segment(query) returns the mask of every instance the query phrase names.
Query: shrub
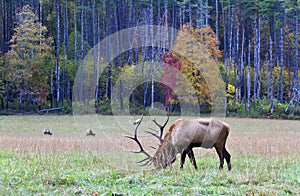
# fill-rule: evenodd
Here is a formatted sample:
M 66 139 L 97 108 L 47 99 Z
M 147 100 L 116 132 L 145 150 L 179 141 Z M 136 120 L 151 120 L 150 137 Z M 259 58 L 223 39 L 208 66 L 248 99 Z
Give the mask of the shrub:
M 272 100 L 274 101 L 273 106 L 273 112 L 271 112 L 272 106 L 270 102 L 264 97 L 261 99 L 253 100 L 250 105 L 250 111 L 247 110 L 247 106 L 246 102 L 243 102 L 239 100 L 237 101 L 235 107 L 232 99 L 229 100 L 227 106 L 227 114 L 230 116 L 244 117 L 261 118 L 267 118 L 286 119 L 296 119 L 300 118 L 300 117 L 297 116 L 297 111 L 296 109 L 295 115 L 289 115 L 285 113 L 285 110 L 288 104 L 289 103 L 281 103 L 276 99 Z M 292 106 L 291 109 L 293 109 Z

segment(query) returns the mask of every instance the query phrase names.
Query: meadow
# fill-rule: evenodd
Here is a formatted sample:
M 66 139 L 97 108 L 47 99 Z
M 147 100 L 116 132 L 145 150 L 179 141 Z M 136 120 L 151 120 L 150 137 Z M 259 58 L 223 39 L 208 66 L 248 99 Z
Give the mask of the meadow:
M 151 166 L 141 167 L 135 162 L 142 159 L 142 155 L 130 153 L 138 149 L 137 145 L 123 136 L 130 135 L 134 131 L 129 121 L 136 117 L 90 116 L 77 117 L 71 116 L 43 116 L 0 116 L 0 195 L 7 195 L 144 195 L 299 195 L 300 177 L 300 121 L 255 119 L 226 118 L 225 121 L 232 127 L 227 142 L 227 148 L 232 156 L 232 170 L 228 172 L 226 162 L 222 171 L 218 169 L 219 160 L 214 150 L 195 149 L 196 159 L 198 170 L 194 169 L 188 159 L 182 171 L 179 167 L 179 156 L 173 166 L 163 170 L 154 170 Z M 152 155 L 155 151 L 148 146 L 158 146 L 158 141 L 153 136 L 149 136 L 145 132 L 150 127 L 155 128 L 150 118 L 145 117 L 139 131 L 140 141 Z M 84 135 L 87 128 L 91 128 L 96 133 L 96 137 L 88 137 Z M 42 131 L 47 128 L 53 132 L 53 136 L 45 136 Z M 159 122 L 163 122 L 166 117 L 155 117 Z M 174 121 L 178 117 L 171 117 L 170 122 Z

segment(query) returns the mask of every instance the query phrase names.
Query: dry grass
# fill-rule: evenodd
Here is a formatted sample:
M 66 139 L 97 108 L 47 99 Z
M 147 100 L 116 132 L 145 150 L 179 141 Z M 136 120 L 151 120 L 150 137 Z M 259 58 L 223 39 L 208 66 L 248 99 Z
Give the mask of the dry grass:
M 263 133 L 246 132 L 232 133 L 228 142 L 229 149 L 235 153 L 233 154 L 256 154 L 273 156 L 280 155 L 295 155 L 300 153 L 299 144 L 300 132 L 288 132 L 284 133 L 275 131 L 277 132 L 261 132 Z
M 29 152 L 48 153 L 52 154 L 53 153 L 59 153 L 69 151 L 87 151 L 87 147 L 84 145 L 83 141 L 77 138 L 70 138 L 64 137 L 62 138 L 54 136 L 55 137 L 45 136 L 46 137 L 38 136 L 24 136 L 20 137 L 16 136 L 1 136 L 0 139 L 0 149 L 3 150 L 13 150 L 19 152 Z
M 300 121 L 280 120 L 253 119 L 240 119 L 230 118 L 225 120 L 231 125 L 231 133 L 230 133 L 227 145 L 229 150 L 236 154 L 257 154 L 270 156 L 293 155 L 300 155 L 299 141 L 300 143 Z
M 91 151 L 100 153 L 113 151 L 122 152 L 127 152 L 133 150 L 138 150 L 137 146 L 134 142 L 123 137 L 124 133 L 115 130 L 116 126 L 111 126 L 112 120 L 105 117 L 99 117 L 99 122 L 104 118 L 103 128 L 107 131 L 96 133 L 96 137 L 86 137 L 84 130 L 82 134 L 74 131 L 73 117 L 60 116 L 47 118 L 47 116 L 37 117 L 39 119 L 24 117 L 17 117 L 15 116 L 11 119 L 7 119 L 1 126 L 2 130 L 0 137 L 0 150 L 8 149 L 17 151 L 49 153 L 59 153 L 69 151 L 75 151 L 84 152 Z M 228 139 L 227 147 L 231 154 L 235 155 L 244 154 L 257 154 L 271 156 L 292 155 L 296 155 L 300 154 L 300 150 L 298 147 L 300 139 L 300 121 L 273 120 L 253 119 L 240 119 L 230 118 L 225 121 L 231 125 L 231 132 Z M 142 127 L 141 134 L 141 140 L 146 147 L 158 145 L 158 141 L 154 138 L 143 134 Z M 37 132 L 37 129 L 41 130 L 45 125 L 45 121 L 48 126 L 52 125 L 56 131 L 53 136 L 46 136 L 42 135 L 42 131 Z M 203 153 L 196 149 L 196 153 Z M 7 135 L 3 130 L 8 130 Z M 60 120 L 62 118 L 65 120 Z

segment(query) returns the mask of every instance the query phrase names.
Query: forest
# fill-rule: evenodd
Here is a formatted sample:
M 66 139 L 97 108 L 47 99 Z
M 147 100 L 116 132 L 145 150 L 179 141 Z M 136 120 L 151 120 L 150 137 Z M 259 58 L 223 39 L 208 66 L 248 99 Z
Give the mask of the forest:
M 198 40 L 216 63 L 224 83 L 223 89 L 226 94 L 224 106 L 228 115 L 264 116 L 286 118 L 285 111 L 292 97 L 299 92 L 299 34 L 300 0 L 179 0 L 118 0 L 114 1 L 104 0 L 0 0 L 0 13 L 0 110 L 2 114 L 19 113 L 40 113 L 52 110 L 67 113 L 72 113 L 73 89 L 76 78 L 76 73 L 88 52 L 104 39 L 120 31 L 145 25 L 153 25 L 180 30 L 173 39 L 177 41 L 177 49 L 189 47 L 183 32 Z M 100 114 L 112 114 L 113 87 L 118 84 L 122 90 L 121 76 L 135 79 L 134 65 L 144 64 L 142 82 L 133 92 L 129 99 L 131 113 L 142 113 L 151 108 L 158 102 L 175 113 L 180 113 L 180 108 L 184 101 L 191 102 L 183 98 L 178 102 L 180 92 L 174 91 L 175 86 L 180 86 L 182 81 L 174 76 L 168 76 L 167 64 L 180 71 L 192 85 L 197 98 L 198 113 L 209 113 L 213 104 L 210 96 L 209 87 L 203 76 L 203 70 L 199 70 L 196 65 L 183 55 L 177 53 L 162 43 L 161 47 L 149 45 L 138 48 L 132 48 L 120 54 L 106 65 L 99 57 L 96 63 L 99 69 L 104 69 L 102 73 L 94 72 L 97 81 L 93 93 L 93 111 Z M 155 66 L 162 68 L 161 80 L 168 78 L 174 82 L 168 86 L 154 80 Z M 126 39 L 133 38 L 129 35 L 117 37 L 116 48 Z M 123 92 L 120 92 L 118 99 L 122 100 L 119 107 L 123 108 Z M 138 32 L 146 37 L 153 32 L 150 28 L 149 32 Z M 295 99 L 292 105 L 297 105 L 300 99 Z M 294 106 L 293 112 L 299 112 Z M 123 72 L 132 73 L 124 76 Z

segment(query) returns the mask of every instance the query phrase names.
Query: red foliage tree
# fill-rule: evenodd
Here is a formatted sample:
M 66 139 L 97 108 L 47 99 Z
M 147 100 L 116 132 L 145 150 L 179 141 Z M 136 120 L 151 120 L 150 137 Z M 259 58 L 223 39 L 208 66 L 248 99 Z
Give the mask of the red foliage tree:
M 174 56 L 172 52 L 169 52 L 164 54 L 161 60 L 164 64 L 163 76 L 162 77 L 160 86 L 164 88 L 165 100 L 165 105 L 168 109 L 169 107 L 170 101 L 173 100 L 174 94 L 173 88 L 174 90 L 176 86 L 176 76 L 179 71 L 180 71 L 182 63 L 181 62 L 178 58 Z

